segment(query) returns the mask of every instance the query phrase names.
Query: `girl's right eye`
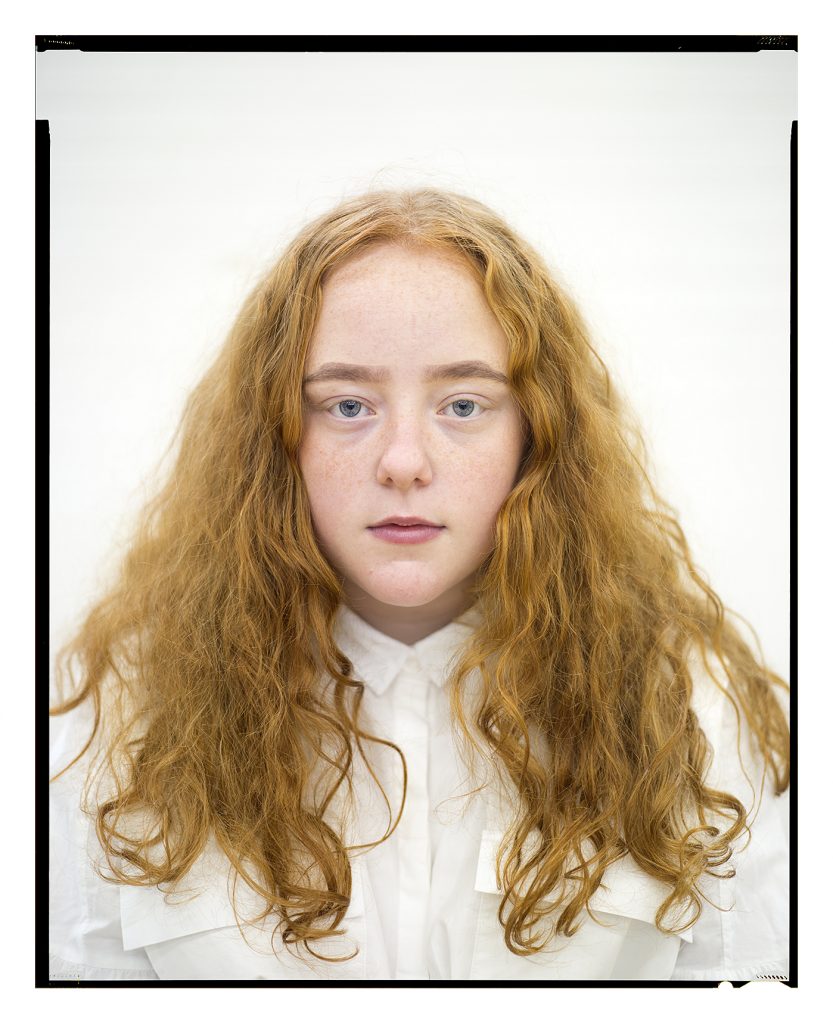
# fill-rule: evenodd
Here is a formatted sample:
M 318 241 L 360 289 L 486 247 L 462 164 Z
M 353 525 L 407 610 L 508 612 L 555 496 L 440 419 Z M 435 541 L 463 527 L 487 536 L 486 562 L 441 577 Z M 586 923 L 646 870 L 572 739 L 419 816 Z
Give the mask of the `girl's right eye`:
M 353 419 L 358 418 L 359 412 L 359 408 L 365 404 L 360 401 L 355 399 L 344 399 L 327 408 L 327 411 L 333 414 L 335 418 L 344 419 Z M 345 414 L 340 416 L 333 413 L 333 409 L 339 409 Z

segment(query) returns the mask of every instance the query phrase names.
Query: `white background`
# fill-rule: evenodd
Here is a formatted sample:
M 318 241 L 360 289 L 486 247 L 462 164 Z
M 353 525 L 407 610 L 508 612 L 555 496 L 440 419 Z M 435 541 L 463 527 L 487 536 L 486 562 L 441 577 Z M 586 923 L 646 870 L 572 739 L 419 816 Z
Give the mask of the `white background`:
M 511 53 L 498 53 L 97 53 L 48 51 L 37 57 L 37 116 L 49 119 L 51 136 L 51 644 L 63 641 L 111 572 L 188 393 L 217 350 L 245 293 L 303 223 L 353 192 L 376 186 L 427 183 L 471 193 L 494 207 L 543 254 L 585 312 L 600 351 L 645 428 L 658 487 L 677 510 L 698 564 L 725 602 L 755 626 L 768 663 L 786 678 L 789 664 L 789 132 L 796 110 L 796 53 Z

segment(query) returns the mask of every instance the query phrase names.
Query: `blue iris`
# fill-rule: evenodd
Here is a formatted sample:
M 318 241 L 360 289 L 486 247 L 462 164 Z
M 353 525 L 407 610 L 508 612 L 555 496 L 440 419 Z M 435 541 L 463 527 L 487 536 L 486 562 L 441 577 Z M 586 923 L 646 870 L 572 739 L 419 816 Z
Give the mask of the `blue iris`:
M 345 413 L 350 418 L 354 418 L 354 416 L 358 414 L 359 409 L 362 403 L 361 403 L 356 400 L 344 400 L 339 403 L 339 409 L 344 412 L 343 406 L 356 406 L 355 413 Z
M 473 412 L 475 404 L 472 400 L 455 400 L 451 405 L 456 406 L 463 405 L 472 407 L 468 411 L 464 413 L 464 416 L 468 416 Z

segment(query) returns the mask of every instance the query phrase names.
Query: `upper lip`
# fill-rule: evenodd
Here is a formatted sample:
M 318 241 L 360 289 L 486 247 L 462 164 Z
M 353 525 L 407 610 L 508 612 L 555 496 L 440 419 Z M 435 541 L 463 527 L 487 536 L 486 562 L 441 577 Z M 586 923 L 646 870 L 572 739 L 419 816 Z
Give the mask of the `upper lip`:
M 406 526 L 423 525 L 437 527 L 441 525 L 419 517 L 392 515 L 371 525 L 371 528 L 379 527 L 387 525 L 395 525 Z

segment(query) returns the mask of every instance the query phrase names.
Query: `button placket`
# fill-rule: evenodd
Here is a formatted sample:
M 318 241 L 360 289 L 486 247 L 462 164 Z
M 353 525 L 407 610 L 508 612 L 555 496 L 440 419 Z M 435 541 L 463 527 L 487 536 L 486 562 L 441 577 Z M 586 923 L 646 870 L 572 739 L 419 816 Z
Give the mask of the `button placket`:
M 412 654 L 396 681 L 396 736 L 405 756 L 408 769 L 408 787 L 402 819 L 397 830 L 398 836 L 400 895 L 398 930 L 397 978 L 428 978 L 425 944 L 430 887 L 430 853 L 428 771 L 429 730 L 428 705 L 430 683 Z

